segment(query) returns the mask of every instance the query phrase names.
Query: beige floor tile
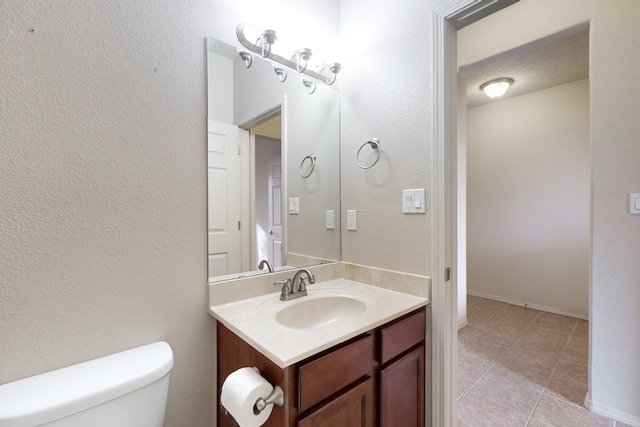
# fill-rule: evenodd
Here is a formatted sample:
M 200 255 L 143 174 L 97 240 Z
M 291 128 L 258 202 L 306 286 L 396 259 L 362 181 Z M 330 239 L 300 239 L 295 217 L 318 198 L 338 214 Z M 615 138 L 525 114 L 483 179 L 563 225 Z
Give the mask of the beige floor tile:
M 538 327 L 530 326 L 518 337 L 514 344 L 521 347 L 534 348 L 543 348 L 558 352 L 559 353 L 564 349 L 570 338 L 570 333 L 566 332 L 560 332 L 543 329 Z
M 479 342 L 468 342 L 461 339 L 458 343 L 458 359 L 459 361 L 484 372 L 504 353 L 506 347 L 490 342 L 485 343 Z
M 502 358 L 495 364 L 501 366 L 502 368 L 507 369 L 543 387 L 546 386 L 551 376 L 552 368 L 548 367 L 531 365 L 516 358 Z
M 588 427 L 592 426 L 597 427 L 613 427 L 613 421 L 609 419 L 594 414 L 582 407 L 566 401 L 552 397 L 548 391 L 545 391 L 542 396 L 537 406 L 531 419 L 532 422 L 542 423 L 543 425 L 569 427 Z
M 516 427 L 520 425 L 530 427 L 587 427 L 591 426 L 630 427 L 620 422 L 614 426 L 614 421 L 591 413 L 583 407 L 587 389 L 588 349 L 589 322 L 470 296 L 468 300 L 468 314 L 471 324 L 459 332 L 458 385 L 458 425 L 462 427 Z
M 589 333 L 589 325 L 588 321 L 584 320 L 578 320 L 578 322 L 574 331 L 573 335 L 576 336 L 588 337 Z
M 496 314 L 490 310 L 489 310 L 482 306 L 473 305 L 467 308 L 467 320 L 469 325 L 476 326 L 481 324 L 487 321 Z
M 530 323 L 541 313 L 540 311 L 519 306 L 510 305 L 500 312 L 500 316 L 516 320 L 523 321 Z
M 556 398 L 561 398 L 580 406 L 584 406 L 584 401 L 587 394 L 588 387 L 587 380 L 587 366 L 572 363 L 564 361 L 559 361 L 552 375 L 547 387 L 549 392 Z
M 512 343 L 526 330 L 529 323 L 511 320 L 511 319 L 502 317 L 498 315 L 490 319 L 486 322 L 477 326 L 478 328 L 504 340 L 510 343 Z
M 549 330 L 571 334 L 576 326 L 578 320 L 574 318 L 569 317 L 550 313 L 543 312 L 533 321 L 532 326 L 533 326 Z
M 480 395 L 497 403 L 513 409 L 522 414 L 529 416 L 531 415 L 544 389 L 544 387 L 535 383 L 526 377 L 495 364 L 477 383 L 469 392 L 467 396 Z
M 588 365 L 588 337 L 580 337 L 572 336 L 566 346 L 560 358 L 560 360 L 586 366 Z
M 476 327 L 471 325 L 468 325 L 458 330 L 458 339 L 461 339 L 466 336 L 473 334 L 477 329 Z
M 559 359 L 562 351 L 555 350 L 549 347 L 540 346 L 538 347 L 524 347 L 513 345 L 505 351 L 501 357 L 501 361 L 510 362 L 514 362 L 517 364 L 536 367 L 542 369 L 546 369 L 550 377 L 552 371 Z
M 485 371 L 459 361 L 458 366 L 457 393 L 458 394 L 457 398 L 459 399 L 467 393 L 480 379 L 485 373 Z
M 509 407 L 495 402 L 485 396 L 479 395 L 472 396 L 469 394 L 458 401 L 458 415 L 459 425 L 465 426 L 482 427 L 525 427 L 528 420 L 528 415 L 520 413 Z

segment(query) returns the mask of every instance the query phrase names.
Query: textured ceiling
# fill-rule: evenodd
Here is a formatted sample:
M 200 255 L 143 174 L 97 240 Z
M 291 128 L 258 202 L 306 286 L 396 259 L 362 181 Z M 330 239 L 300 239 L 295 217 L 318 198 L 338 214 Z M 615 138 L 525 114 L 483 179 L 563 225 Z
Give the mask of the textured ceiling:
M 532 92 L 581 79 L 588 78 L 589 60 L 589 38 L 588 31 L 583 31 L 560 40 L 551 42 L 534 49 L 525 47 L 503 55 L 496 59 L 461 67 L 458 75 L 466 81 L 467 108 L 469 108 Z M 479 88 L 484 82 L 501 77 L 508 77 L 514 79 L 514 83 L 503 97 L 496 99 L 488 98 Z

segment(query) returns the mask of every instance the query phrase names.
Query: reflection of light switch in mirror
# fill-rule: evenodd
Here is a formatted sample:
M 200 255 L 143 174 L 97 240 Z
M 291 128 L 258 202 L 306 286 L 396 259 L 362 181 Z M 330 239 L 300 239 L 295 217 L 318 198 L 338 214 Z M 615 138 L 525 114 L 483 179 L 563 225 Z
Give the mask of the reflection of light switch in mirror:
M 295 197 L 297 198 L 289 198 L 289 214 L 299 214 L 299 198 Z
M 335 228 L 334 219 L 334 210 L 327 210 L 326 213 L 326 229 L 331 229 L 331 230 Z
M 425 213 L 425 189 L 412 189 L 410 190 L 403 190 L 403 213 Z

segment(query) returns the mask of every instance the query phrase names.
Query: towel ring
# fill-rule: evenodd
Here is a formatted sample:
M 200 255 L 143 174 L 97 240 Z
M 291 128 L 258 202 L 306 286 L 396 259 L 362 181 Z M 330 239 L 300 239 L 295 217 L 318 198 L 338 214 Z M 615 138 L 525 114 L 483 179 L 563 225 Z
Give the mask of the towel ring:
M 368 169 L 372 167 L 377 163 L 380 158 L 381 152 L 381 146 L 380 142 L 378 138 L 372 138 L 363 144 L 359 149 L 356 156 L 356 162 L 359 167 L 363 169 Z M 360 156 L 361 150 L 367 145 L 371 145 L 373 150 L 377 151 L 377 155 L 373 163 L 368 166 L 364 166 L 360 161 Z
M 306 179 L 307 178 L 311 175 L 315 167 L 316 159 L 316 157 L 314 153 L 303 158 L 302 162 L 301 163 L 299 172 L 300 172 L 301 177 Z M 303 172 L 303 167 L 307 159 L 309 159 L 311 163 L 309 172 L 305 175 Z

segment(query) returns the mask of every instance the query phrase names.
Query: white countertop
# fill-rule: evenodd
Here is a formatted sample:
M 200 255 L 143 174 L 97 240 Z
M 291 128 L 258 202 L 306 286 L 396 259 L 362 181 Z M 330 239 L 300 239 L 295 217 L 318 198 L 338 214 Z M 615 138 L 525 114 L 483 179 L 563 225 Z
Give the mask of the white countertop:
M 279 301 L 280 291 L 269 294 L 213 306 L 209 310 L 211 314 L 228 328 L 280 367 L 284 368 L 317 353 L 377 327 L 427 304 L 428 299 L 344 279 L 336 279 L 307 286 L 308 296 L 286 301 Z M 294 329 L 283 325 L 276 321 L 276 314 L 284 308 L 297 303 L 316 298 L 342 295 L 361 300 L 366 306 L 366 310 L 360 315 L 350 320 L 338 322 L 309 329 Z

